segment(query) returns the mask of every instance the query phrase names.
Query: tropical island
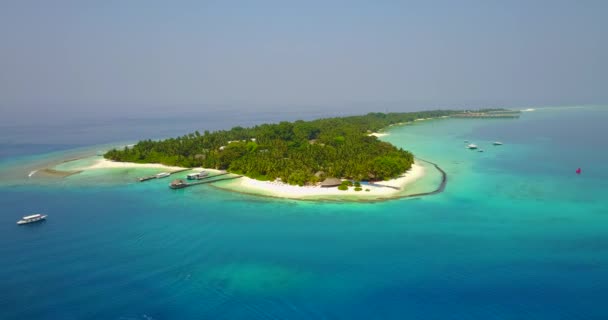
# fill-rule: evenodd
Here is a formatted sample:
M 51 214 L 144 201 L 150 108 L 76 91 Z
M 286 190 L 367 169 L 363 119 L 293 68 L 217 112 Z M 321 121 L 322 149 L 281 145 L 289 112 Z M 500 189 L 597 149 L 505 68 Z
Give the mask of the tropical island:
M 429 111 L 414 113 L 372 113 L 362 116 L 322 119 L 311 121 L 282 122 L 275 124 L 265 124 L 249 128 L 235 127 L 229 130 L 196 132 L 179 137 L 159 141 L 143 140 L 132 146 L 119 150 L 114 149 L 107 152 L 104 157 L 113 161 L 143 163 L 158 163 L 171 166 L 215 168 L 242 175 L 262 181 L 279 179 L 290 184 L 301 185 L 318 182 L 325 177 L 332 177 L 356 180 L 385 180 L 393 178 L 409 169 L 414 161 L 413 155 L 409 152 L 382 141 L 370 134 L 390 125 L 419 119 L 452 115 L 454 111 Z
M 131 146 L 120 149 L 113 149 L 104 154 L 105 159 L 120 162 L 129 162 L 141 164 L 160 164 L 168 166 L 189 168 L 198 167 L 221 170 L 247 177 L 254 180 L 298 186 L 320 186 L 322 182 L 331 182 L 331 186 L 343 185 L 339 188 L 345 190 L 351 180 L 357 192 L 363 190 L 358 181 L 385 181 L 401 177 L 415 165 L 414 155 L 410 152 L 378 139 L 378 131 L 389 126 L 427 119 L 448 117 L 463 114 L 463 111 L 447 110 L 400 113 L 369 113 L 365 115 L 329 118 L 308 121 L 282 122 L 274 124 L 263 124 L 248 128 L 238 126 L 228 130 L 196 132 L 179 137 L 160 140 L 143 140 Z M 504 109 L 487 109 L 475 111 L 479 113 L 503 112 Z M 261 185 L 251 180 L 247 185 L 254 188 Z M 399 185 L 391 187 L 399 190 Z

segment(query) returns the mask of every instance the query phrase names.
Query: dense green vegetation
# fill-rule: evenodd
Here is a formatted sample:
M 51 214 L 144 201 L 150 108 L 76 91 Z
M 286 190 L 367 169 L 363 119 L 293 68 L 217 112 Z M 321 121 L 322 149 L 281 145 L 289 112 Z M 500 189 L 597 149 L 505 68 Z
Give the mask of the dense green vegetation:
M 323 119 L 309 121 L 281 122 L 277 124 L 266 124 L 249 128 L 235 127 L 230 130 L 196 132 L 179 137 L 160 141 L 144 140 L 129 148 L 111 150 L 104 155 L 107 159 L 140 163 L 157 163 L 187 167 L 202 167 L 222 169 L 261 180 L 273 180 L 278 178 L 291 184 L 300 185 L 320 181 L 327 177 L 336 177 L 357 180 L 376 180 L 389 179 L 397 176 L 409 169 L 414 160 L 412 154 L 368 135 L 392 124 L 412 121 L 416 119 L 445 116 L 455 113 L 457 111 L 426 111 L 409 113 L 370 113 L 366 115 Z

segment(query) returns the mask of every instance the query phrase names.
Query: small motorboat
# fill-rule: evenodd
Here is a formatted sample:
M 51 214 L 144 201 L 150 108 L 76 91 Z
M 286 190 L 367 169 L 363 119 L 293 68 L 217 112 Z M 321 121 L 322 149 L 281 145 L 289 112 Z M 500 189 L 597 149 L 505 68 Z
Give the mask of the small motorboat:
M 493 145 L 498 146 L 503 145 L 503 143 L 498 141 L 494 142 L 493 141 Z
M 33 214 L 35 215 L 24 216 L 21 220 L 17 221 L 17 224 L 20 225 L 36 222 L 45 220 L 47 216 L 48 215 L 37 214 Z
M 473 149 L 477 149 L 478 147 L 478 146 L 474 144 L 470 144 L 466 146 L 468 147 L 466 148 L 473 150 Z

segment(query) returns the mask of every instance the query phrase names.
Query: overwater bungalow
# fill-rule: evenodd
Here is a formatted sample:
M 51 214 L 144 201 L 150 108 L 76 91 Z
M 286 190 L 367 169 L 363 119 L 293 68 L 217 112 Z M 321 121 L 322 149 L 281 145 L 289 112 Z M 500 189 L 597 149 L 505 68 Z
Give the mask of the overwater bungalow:
M 184 180 L 180 179 L 176 179 L 171 182 L 169 186 L 172 189 L 178 189 L 187 187 L 188 185 Z

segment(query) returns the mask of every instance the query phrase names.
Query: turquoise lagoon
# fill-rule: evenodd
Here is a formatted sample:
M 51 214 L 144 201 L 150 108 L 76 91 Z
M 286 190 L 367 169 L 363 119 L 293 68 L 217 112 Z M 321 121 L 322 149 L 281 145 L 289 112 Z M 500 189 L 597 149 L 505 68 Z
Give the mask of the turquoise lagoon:
M 435 162 L 449 174 L 445 192 L 436 195 L 370 203 L 312 202 L 264 198 L 223 191 L 205 185 L 171 192 L 164 180 L 136 183 L 133 178 L 144 173 L 154 173 L 154 169 L 111 169 L 86 172 L 63 179 L 33 179 L 26 176 L 41 165 L 91 155 L 107 146 L 86 147 L 87 142 L 94 144 L 124 140 L 112 131 L 81 135 L 78 141 L 51 141 L 46 144 L 16 147 L 24 136 L 4 126 L 3 139 L 15 138 L 0 159 L 0 319 L 607 319 L 604 302 L 608 294 L 608 129 L 608 108 L 599 107 L 576 108 L 540 108 L 515 120 L 436 119 L 390 128 L 385 140 L 414 152 L 420 158 Z M 31 212 L 49 213 L 49 221 L 17 228 L 15 220 Z M 167 134 L 185 133 L 172 122 L 157 130 Z M 432 188 L 438 181 L 432 177 L 419 182 L 413 188 Z M 479 144 L 486 152 L 467 151 L 465 140 Z M 140 129 L 144 139 L 152 129 Z M 495 140 L 504 141 L 504 146 L 492 146 Z

